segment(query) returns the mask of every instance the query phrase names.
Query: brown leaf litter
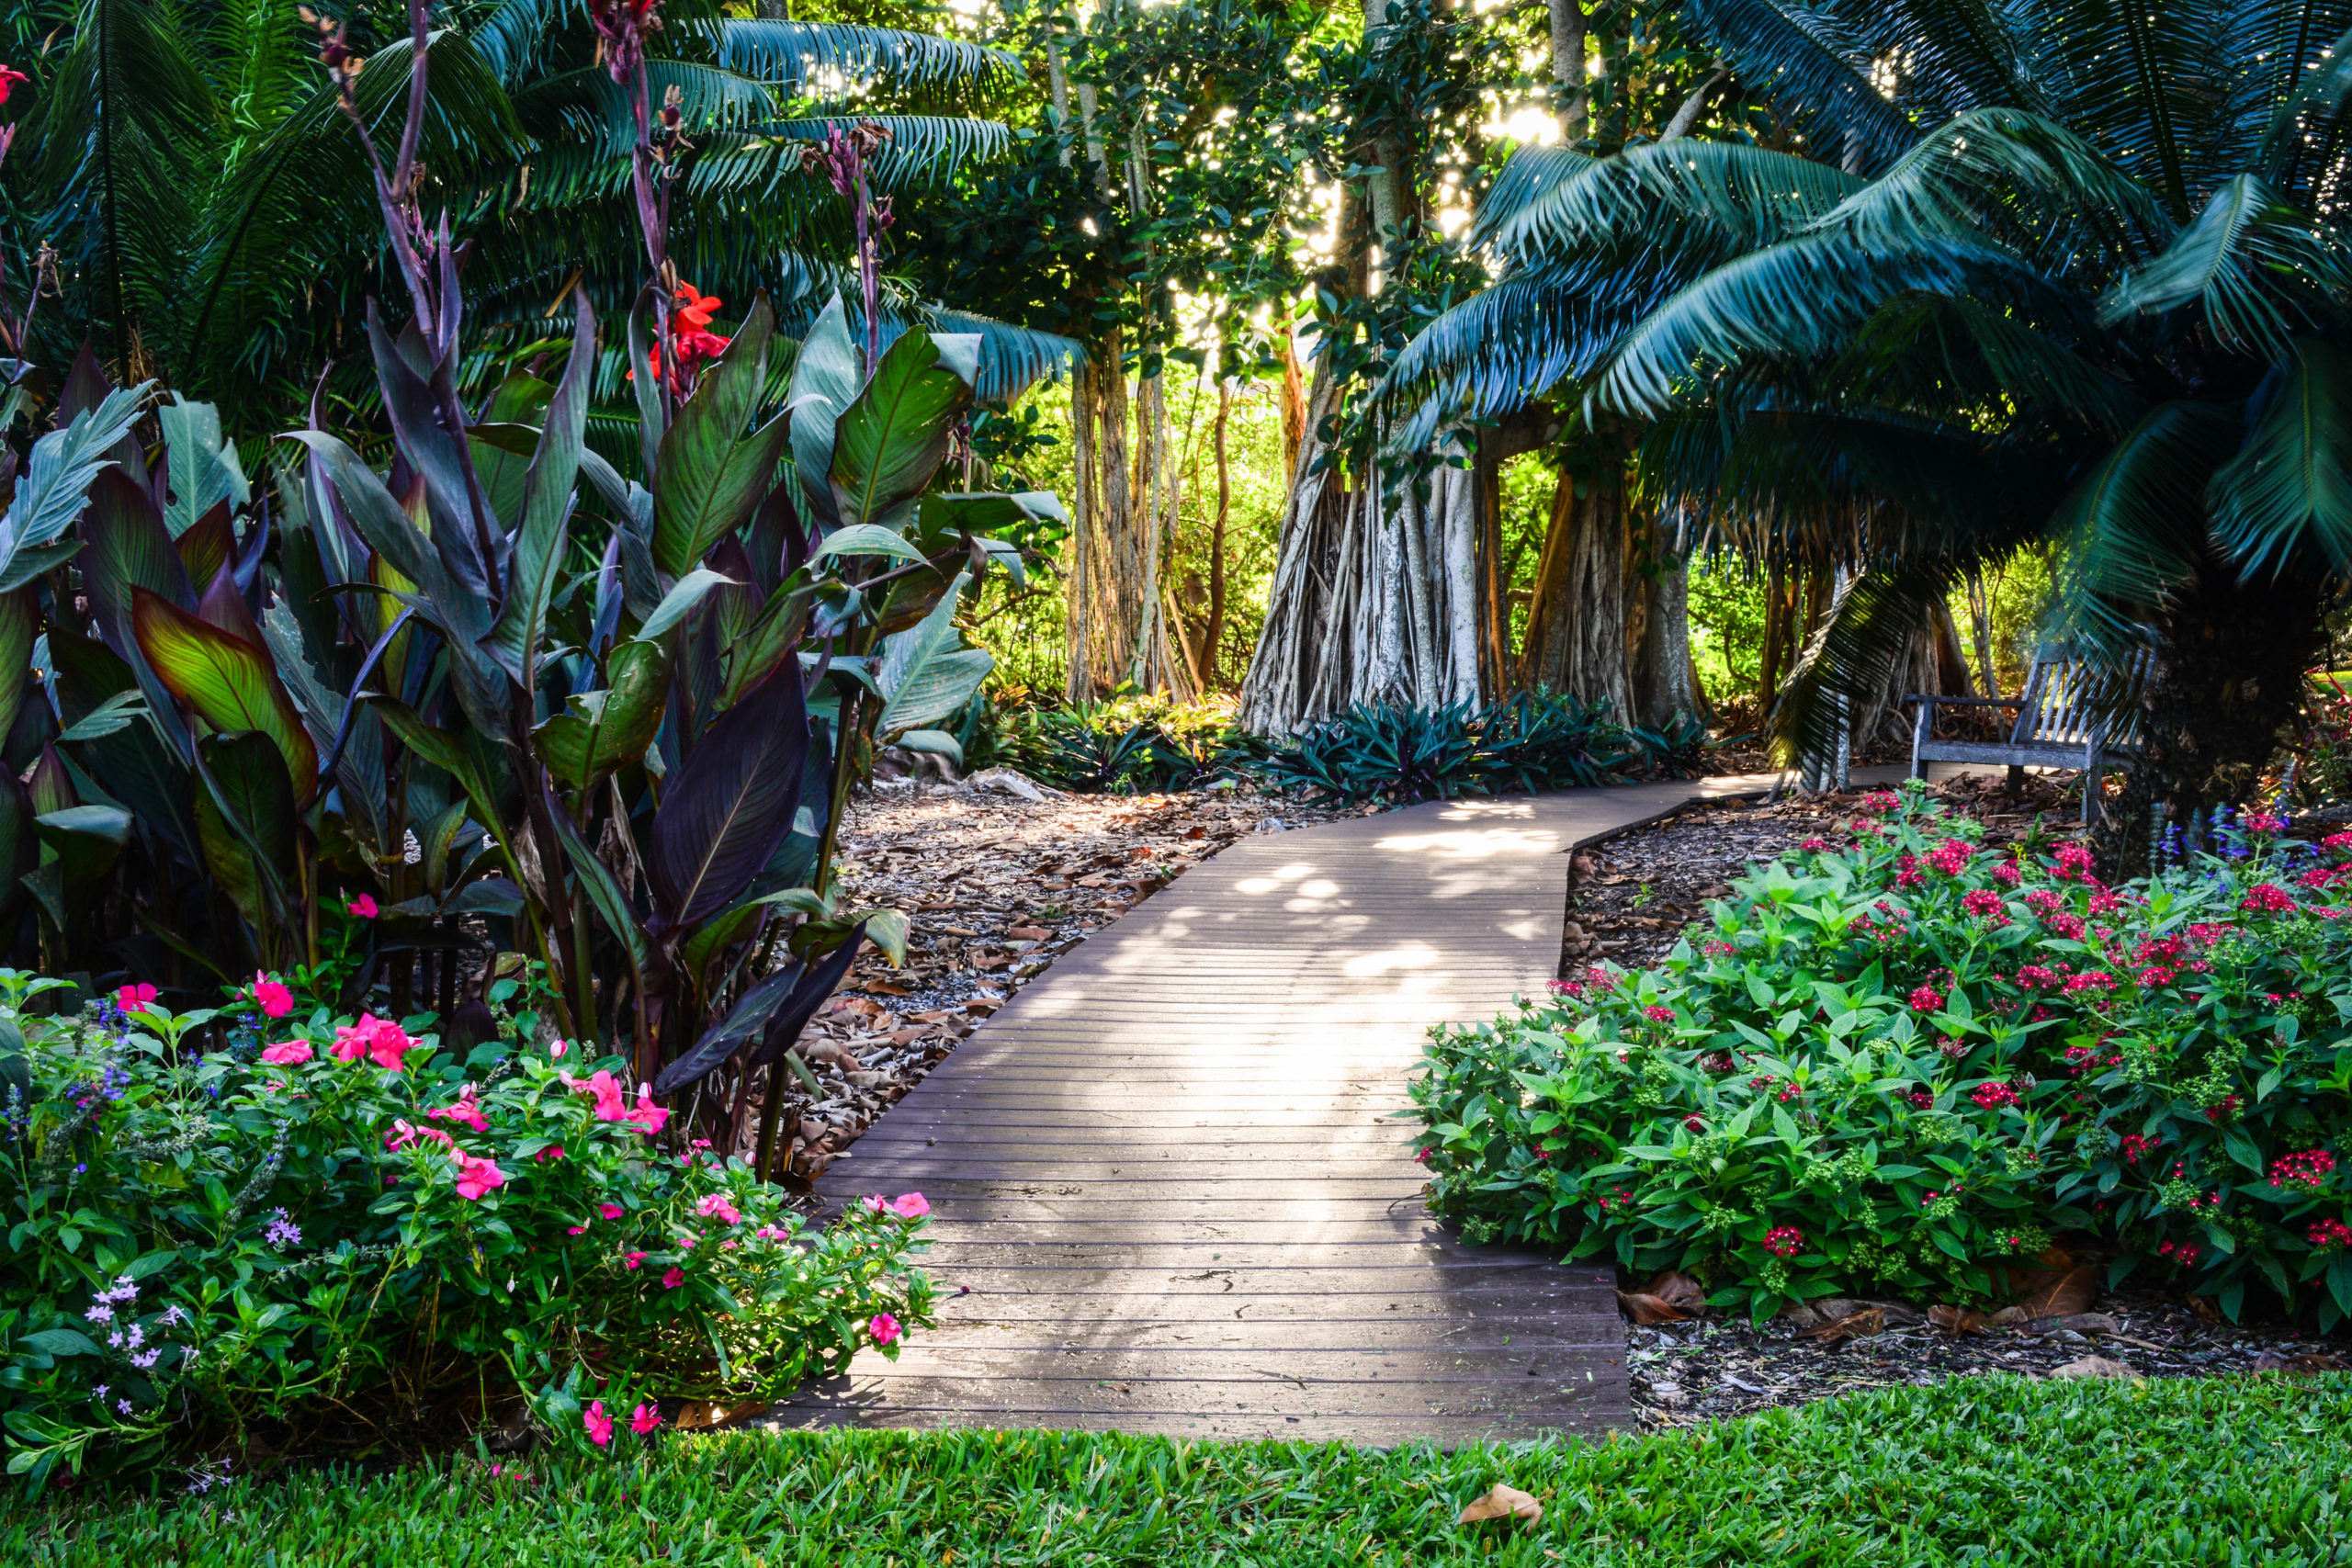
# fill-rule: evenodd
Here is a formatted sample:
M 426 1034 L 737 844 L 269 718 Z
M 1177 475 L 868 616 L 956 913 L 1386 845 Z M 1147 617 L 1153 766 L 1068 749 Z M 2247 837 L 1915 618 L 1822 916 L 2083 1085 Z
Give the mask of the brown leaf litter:
M 900 908 L 911 919 L 906 964 L 901 969 L 869 946 L 855 962 L 842 989 L 808 1025 L 801 1049 L 823 1091 L 797 1107 L 793 1170 L 805 1178 L 819 1173 L 1016 992 L 1048 969 L 1056 957 L 1112 923 L 1190 869 L 1245 835 L 1369 813 L 1370 808 L 1318 807 L 1246 787 L 1138 797 L 1049 793 L 1035 801 L 973 781 L 956 785 L 890 780 L 854 797 L 844 814 L 839 871 L 852 906 Z

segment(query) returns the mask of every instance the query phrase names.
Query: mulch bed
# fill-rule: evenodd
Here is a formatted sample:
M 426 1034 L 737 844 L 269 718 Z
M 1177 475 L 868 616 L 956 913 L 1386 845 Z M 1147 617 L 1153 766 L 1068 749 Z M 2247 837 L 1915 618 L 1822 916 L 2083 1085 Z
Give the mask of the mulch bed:
M 816 1175 L 1017 991 L 1046 971 L 1057 958 L 1242 835 L 1369 813 L 1370 807 L 1322 807 L 1244 788 L 1136 796 L 1049 794 L 1035 801 L 973 781 L 953 784 L 889 780 L 854 798 L 845 813 L 840 870 L 853 905 L 903 908 L 911 919 L 906 965 L 898 969 L 871 947 L 857 960 L 843 988 L 804 1032 L 801 1050 L 826 1092 L 799 1107 L 793 1170 L 803 1178 Z
M 1758 1327 L 1744 1319 L 1682 1322 L 1628 1327 L 1633 1405 L 1643 1429 L 1694 1425 L 1868 1389 L 1930 1384 L 1948 1378 L 2004 1372 L 2038 1378 L 2093 1376 L 2201 1377 L 2235 1372 L 2308 1372 L 2352 1369 L 2352 1341 L 2301 1337 L 2283 1325 L 2234 1325 L 2209 1321 L 2180 1302 L 2128 1293 L 2102 1299 L 2096 1311 L 1964 1333 L 1936 1325 L 1908 1303 L 1856 1302 L 1843 1318 L 1780 1319 Z M 1829 1332 L 1859 1316 L 1852 1332 Z

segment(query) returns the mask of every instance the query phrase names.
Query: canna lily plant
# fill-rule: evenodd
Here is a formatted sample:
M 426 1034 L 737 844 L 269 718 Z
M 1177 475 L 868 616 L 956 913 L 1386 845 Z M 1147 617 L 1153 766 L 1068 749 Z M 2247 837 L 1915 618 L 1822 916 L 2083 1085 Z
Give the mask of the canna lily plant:
M 830 865 L 847 791 L 878 743 L 954 750 L 940 725 L 965 708 L 990 665 L 954 627 L 962 592 L 992 566 L 1021 570 L 1021 550 L 999 536 L 1063 521 L 1054 498 L 934 490 L 979 376 L 979 341 L 910 326 L 890 338 L 836 298 L 796 344 L 761 297 L 728 325 L 668 261 L 664 184 L 678 142 L 674 105 L 651 106 L 642 44 L 659 12 L 644 4 L 598 9 L 606 70 L 637 104 L 636 206 L 650 274 L 625 328 L 641 449 L 630 475 L 586 444 L 600 325 L 585 290 L 573 290 L 571 343 L 470 403 L 459 392 L 461 244 L 421 210 L 417 155 L 432 64 L 427 5 L 415 3 L 407 115 L 387 159 L 361 111 L 338 26 L 322 23 L 321 54 L 366 154 L 409 321 L 394 328 L 371 301 L 366 333 L 389 441 L 325 429 L 315 406 L 272 486 L 249 483 L 211 409 L 169 399 L 141 425 L 146 389 L 112 389 L 85 353 L 16 490 L 0 542 L 0 654 L 40 673 L 0 696 L 11 776 L 0 782 L 0 915 L 34 922 L 51 964 L 101 970 L 135 951 L 158 973 L 329 972 L 360 896 L 373 900 L 356 989 L 387 974 L 401 1009 L 415 954 L 491 937 L 539 965 L 559 1030 L 621 1042 L 639 1078 L 728 1149 L 758 1128 L 764 1175 L 793 1079 L 809 1077 L 792 1047 L 865 940 L 899 957 L 905 916 L 848 907 Z M 831 143 L 864 235 L 879 230 L 856 172 L 876 133 L 860 130 Z M 443 1010 L 458 1000 L 447 960 L 438 964 Z M 858 252 L 870 293 L 876 259 L 870 236 Z

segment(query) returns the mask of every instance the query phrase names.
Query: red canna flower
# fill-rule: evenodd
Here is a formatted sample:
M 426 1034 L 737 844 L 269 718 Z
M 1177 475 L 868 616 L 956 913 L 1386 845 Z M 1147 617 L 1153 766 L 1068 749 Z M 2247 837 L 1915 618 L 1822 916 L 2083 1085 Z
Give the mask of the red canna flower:
M 28 74 L 4 63 L 0 63 L 0 105 L 5 105 L 15 86 L 31 80 Z

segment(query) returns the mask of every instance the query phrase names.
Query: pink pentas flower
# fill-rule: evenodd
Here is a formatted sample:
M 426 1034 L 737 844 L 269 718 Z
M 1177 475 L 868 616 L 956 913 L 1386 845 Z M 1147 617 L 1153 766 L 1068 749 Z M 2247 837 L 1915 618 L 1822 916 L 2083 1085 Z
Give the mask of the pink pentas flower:
M 648 1436 L 660 1427 L 662 1418 L 658 1406 L 650 1403 L 636 1405 L 631 1416 L 631 1430 L 640 1437 Z
M 1783 1225 L 1772 1228 L 1766 1235 L 1762 1244 L 1767 1250 L 1783 1258 L 1794 1256 L 1803 1250 L 1804 1240 L 1802 1231 L 1795 1227 Z
M 158 989 L 153 984 L 135 983 L 119 987 L 115 996 L 119 1006 L 126 1010 L 141 1008 L 155 1001 L 158 996 Z
M 1951 839 L 1943 841 L 1927 856 L 1925 863 L 1939 874 L 1949 876 L 1956 875 L 1966 869 L 1973 854 L 1973 849 L 1964 840 Z
M 257 971 L 253 990 L 255 1001 L 266 1017 L 275 1020 L 284 1018 L 291 1012 L 294 1003 L 291 992 L 284 984 Z
M 591 1403 L 583 1414 L 583 1424 L 592 1441 L 600 1448 L 609 1445 L 614 1432 L 614 1421 L 606 1415 L 602 1400 Z
M 2293 910 L 2296 907 L 2293 896 L 2288 890 L 2271 883 L 2265 882 L 2257 885 L 2249 890 L 2240 903 L 2240 908 L 2247 912 L 2263 913 L 2280 913 Z
M 310 1043 L 302 1041 L 291 1041 L 269 1044 L 260 1053 L 259 1059 L 264 1064 L 274 1066 L 300 1065 L 311 1059 L 315 1051 Z
M 899 1321 L 891 1314 L 886 1312 L 876 1314 L 869 1320 L 868 1330 L 876 1345 L 887 1346 L 895 1343 L 901 1336 L 902 1331 Z
M 662 1276 L 661 1282 L 665 1289 L 676 1289 L 682 1287 L 684 1282 L 684 1277 L 681 1268 L 673 1266 Z
M 453 1151 L 459 1170 L 455 1188 L 460 1196 L 470 1201 L 478 1201 L 490 1191 L 504 1185 L 508 1178 L 491 1158 L 469 1155 L 461 1151 Z
M 346 905 L 347 912 L 359 919 L 371 919 L 378 918 L 379 912 L 378 905 L 372 895 L 363 893 Z
M 1991 1110 L 2016 1104 L 2018 1098 L 2015 1089 L 2007 1083 L 1988 1082 L 1979 1086 L 1971 1092 L 1971 1099 L 1981 1108 Z
M 1945 998 L 1930 986 L 1923 984 L 1913 990 L 1908 997 L 1909 1005 L 1915 1011 L 1933 1011 L 1944 1006 Z

